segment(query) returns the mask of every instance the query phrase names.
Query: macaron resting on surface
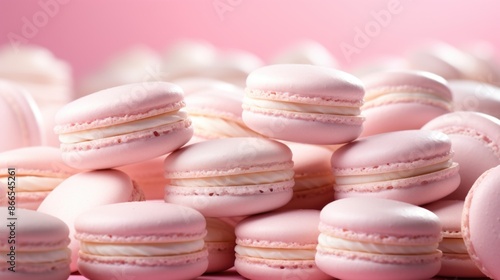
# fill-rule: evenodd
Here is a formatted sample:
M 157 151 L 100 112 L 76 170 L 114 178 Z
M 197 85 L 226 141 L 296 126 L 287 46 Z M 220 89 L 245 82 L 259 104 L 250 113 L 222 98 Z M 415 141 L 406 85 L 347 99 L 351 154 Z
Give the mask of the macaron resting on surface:
M 384 133 L 360 138 L 341 147 L 333 153 L 331 160 L 332 171 L 335 178 L 334 190 L 336 199 L 357 196 L 364 196 L 385 198 L 397 200 L 419 205 L 431 202 L 444 197 L 454 191 L 458 186 L 460 181 L 458 164 L 452 160 L 453 153 L 449 137 L 445 134 L 437 131 L 415 130 L 404 130 Z
M 192 207 L 208 217 L 225 217 L 249 215 L 276 209 L 286 204 L 291 198 L 293 194 L 293 164 L 291 150 L 285 145 L 273 140 L 251 137 L 240 137 L 209 140 L 189 145 L 175 151 L 165 158 L 165 176 L 171 181 L 165 188 L 165 201 Z
M 182 109 L 184 106 L 182 89 L 174 84 L 163 82 L 145 82 L 125 85 L 107 89 L 85 96 L 66 105 L 57 113 L 55 130 L 59 137 L 64 160 L 68 165 L 82 169 L 100 169 L 120 166 L 154 158 L 170 152 L 185 144 L 192 136 L 193 132 L 190 120 Z
M 427 279 L 437 274 L 440 268 L 441 251 L 437 250 L 441 235 L 441 224 L 439 218 L 431 212 L 423 208 L 403 202 L 393 200 L 369 197 L 354 197 L 333 201 L 321 210 L 319 229 L 320 233 L 315 261 L 318 267 L 322 270 L 335 278 L 346 279 Z
M 245 97 L 243 103 L 243 120 L 248 127 L 263 135 L 281 140 L 312 144 L 337 144 L 349 142 L 357 138 L 362 130 L 363 119 L 360 115 L 360 108 L 363 103 L 364 89 L 359 79 L 347 73 L 327 67 L 301 64 L 276 64 L 259 68 L 250 73 L 246 82 Z

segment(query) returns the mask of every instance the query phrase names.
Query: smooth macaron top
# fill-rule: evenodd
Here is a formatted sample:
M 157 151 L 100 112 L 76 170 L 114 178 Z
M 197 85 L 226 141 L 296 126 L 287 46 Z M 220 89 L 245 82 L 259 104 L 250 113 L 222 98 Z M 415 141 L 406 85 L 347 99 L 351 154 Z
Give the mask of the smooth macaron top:
M 411 243 L 414 238 L 426 237 L 439 240 L 441 231 L 441 224 L 439 219 L 435 214 L 428 210 L 408 203 L 387 199 L 371 197 L 353 197 L 332 201 L 321 210 L 320 220 L 321 218 L 320 230 L 333 231 L 339 232 L 343 235 L 349 236 L 349 232 L 356 234 L 359 238 L 368 240 L 372 238 L 391 243 L 391 238 L 397 238 L 398 239 L 405 238 Z
M 190 95 L 185 98 L 186 106 L 186 111 L 189 113 L 214 115 L 222 118 L 237 119 L 241 119 L 242 111 L 243 90 L 236 88 L 232 91 L 216 89 L 212 89 L 202 90 L 196 93 Z
M 191 208 L 174 204 L 152 201 L 146 202 L 127 202 L 104 205 L 89 210 L 79 215 L 75 222 L 75 228 L 77 232 L 76 238 L 87 241 L 102 242 L 132 242 L 151 243 L 169 241 L 185 241 L 201 239 L 206 235 L 206 222 L 204 217 L 197 211 Z
M 171 83 L 163 82 L 147 82 L 143 83 L 136 83 L 119 86 L 106 89 L 87 95 L 67 104 L 58 111 L 55 118 L 56 125 L 54 129 L 57 133 L 65 133 L 93 128 L 97 128 L 122 123 L 138 120 L 178 110 L 184 106 L 182 89 L 178 86 Z
M 47 214 L 31 210 L 19 208 L 15 209 L 15 216 L 10 216 L 10 210 L 6 207 L 0 207 L 0 217 L 5 224 L 0 229 L 0 250 L 4 251 L 11 246 L 15 246 L 16 248 L 31 249 L 34 251 L 46 249 L 66 247 L 70 243 L 68 226 L 61 220 L 57 218 Z M 9 225 L 14 222 L 14 227 L 10 229 Z M 7 220 L 16 216 L 17 220 Z M 16 243 L 7 243 L 13 239 Z M 13 236 L 13 238 L 8 238 Z
M 327 67 L 305 64 L 276 64 L 262 67 L 251 72 L 248 76 L 246 82 L 247 94 L 251 91 L 259 91 L 270 99 L 283 100 L 292 102 L 316 104 L 335 103 L 348 103 L 361 105 L 364 94 L 364 89 L 360 80 L 352 75 L 342 71 Z
M 253 137 L 239 137 L 237 138 L 226 138 L 210 140 L 196 143 L 183 147 L 173 152 L 166 157 L 164 164 L 166 177 L 171 178 L 208 177 L 216 176 L 241 174 L 272 170 L 274 169 L 291 168 L 293 164 L 291 151 L 286 145 L 273 140 Z
M 460 200 L 440 200 L 424 206 L 427 209 L 431 211 L 438 216 L 441 222 L 444 237 L 455 238 L 462 238 L 461 231 L 461 219 L 464 201 Z
M 288 248 L 315 248 L 318 242 L 319 229 L 318 229 L 320 213 L 319 210 L 307 209 L 300 209 L 296 210 L 280 211 L 256 215 L 246 218 L 238 223 L 235 229 L 237 240 L 237 244 L 246 246 L 259 247 Z
M 480 112 L 494 116 L 498 118 L 500 117 L 500 110 L 498 110 L 500 103 L 500 88 L 496 86 L 487 83 L 469 80 L 449 80 L 449 86 L 453 95 L 454 111 L 473 111 Z
M 48 176 L 65 178 L 78 172 L 78 171 L 68 166 L 63 162 L 60 149 L 55 147 L 43 146 L 33 146 L 31 147 L 25 147 L 7 151 L 0 153 L 0 174 L 7 174 L 8 168 L 15 168 L 16 175 L 29 175 Z
M 389 132 L 360 138 L 341 147 L 334 152 L 331 159 L 331 164 L 334 174 L 348 174 L 382 173 L 412 169 L 427 166 L 433 163 L 441 162 L 452 155 L 451 148 L 451 142 L 449 138 L 446 134 L 437 131 L 423 130 L 405 130 L 401 131 Z
M 424 93 L 431 94 L 443 100 L 451 102 L 452 100 L 452 95 L 445 79 L 433 73 L 423 71 L 401 70 L 391 70 L 387 71 L 373 73 L 362 78 L 366 91 L 365 99 L 367 100 L 389 93 L 408 93 L 412 92 L 417 93 Z

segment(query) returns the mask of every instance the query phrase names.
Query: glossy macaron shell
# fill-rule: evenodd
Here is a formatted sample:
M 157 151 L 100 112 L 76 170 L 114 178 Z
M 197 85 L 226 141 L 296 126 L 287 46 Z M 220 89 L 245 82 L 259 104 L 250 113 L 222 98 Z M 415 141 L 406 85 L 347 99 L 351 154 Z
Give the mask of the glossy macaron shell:
M 497 109 L 500 107 L 500 88 L 491 84 L 468 80 L 452 80 L 448 83 L 453 95 L 454 111 L 472 111 L 484 113 L 500 119 L 500 110 Z

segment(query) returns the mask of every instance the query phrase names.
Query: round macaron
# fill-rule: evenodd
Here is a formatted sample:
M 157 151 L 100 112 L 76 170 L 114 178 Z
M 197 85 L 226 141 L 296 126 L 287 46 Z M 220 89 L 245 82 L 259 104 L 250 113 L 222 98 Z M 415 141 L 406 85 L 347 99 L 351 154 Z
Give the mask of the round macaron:
M 499 264 L 500 256 L 500 240 L 499 236 L 500 228 L 500 221 L 499 217 L 500 209 L 500 187 L 500 165 L 486 171 L 477 179 L 468 193 L 465 200 L 461 223 L 462 234 L 468 251 L 471 258 L 478 268 L 488 277 L 492 279 L 500 279 L 500 268 Z
M 320 211 L 311 209 L 293 210 L 271 212 L 249 217 L 241 221 L 236 227 L 236 255 L 235 268 L 238 273 L 248 279 L 329 279 L 331 278 L 317 267 L 314 260 L 318 243 L 318 228 Z
M 428 209 L 438 216 L 442 224 L 442 234 L 443 238 L 439 245 L 438 249 L 442 251 L 441 268 L 438 274 L 439 276 L 450 277 L 458 277 L 469 278 L 474 277 L 479 278 L 485 276 L 477 267 L 471 259 L 468 252 L 462 237 L 461 226 L 461 220 L 463 209 L 464 201 L 460 200 L 440 200 L 424 206 L 424 208 Z
M 6 151 L 0 154 L 0 183 L 7 185 L 9 176 L 8 169 L 14 169 L 16 181 L 15 188 L 16 207 L 36 210 L 41 203 L 50 192 L 68 177 L 78 172 L 78 171 L 66 165 L 62 160 L 59 148 L 44 146 L 32 146 Z
M 208 253 L 203 240 L 206 234 L 206 225 L 205 218 L 198 212 L 193 209 L 183 206 L 153 201 L 149 202 L 134 202 L 111 204 L 95 208 L 80 214 L 75 222 L 76 237 L 81 243 L 78 262 L 78 270 L 84 276 L 90 279 L 99 280 L 135 278 L 140 279 L 192 279 L 204 273 L 208 266 Z
M 26 209 L 19 209 L 11 210 L 7 207 L 0 207 L 0 218 L 5 224 L 0 227 L 0 279 L 19 280 L 29 280 L 33 279 L 42 280 L 66 280 L 70 275 L 70 270 L 71 252 L 68 248 L 69 240 L 69 231 L 67 225 L 62 221 L 50 215 Z
M 79 214 L 93 208 L 104 205 L 123 202 L 144 200 L 144 196 L 142 192 L 132 181 L 128 175 L 118 170 L 109 169 L 107 170 L 99 170 L 79 173 L 69 177 L 50 193 L 39 206 L 38 211 L 57 217 L 66 223 L 69 226 L 71 242 L 69 246 L 72 252 L 72 257 L 71 270 L 76 272 L 77 268 L 76 264 L 80 243 L 74 237 L 75 230 L 74 226 L 75 220 Z
M 448 83 L 453 95 L 454 111 L 472 111 L 484 113 L 500 119 L 500 88 L 491 84 L 468 80 L 453 80 Z
M 492 116 L 481 113 L 473 112 L 462 112 L 449 113 L 438 117 L 424 125 L 421 129 L 439 131 L 447 134 L 451 141 L 454 153 L 453 160 L 460 165 L 459 173 L 461 180 L 459 187 L 445 199 L 456 199 L 463 200 L 476 179 L 485 171 L 500 164 L 500 120 Z
M 332 171 L 335 178 L 334 193 L 336 199 L 357 196 L 364 196 L 386 198 L 402 201 L 417 205 L 429 203 L 444 197 L 454 191 L 460 183 L 459 168 L 458 164 L 452 160 L 453 153 L 451 149 L 452 144 L 448 136 L 442 132 L 423 130 L 405 130 L 384 133 L 360 138 L 341 147 L 334 152 L 331 158 Z
M 55 131 L 59 136 L 64 161 L 70 166 L 81 169 L 101 169 L 120 166 L 154 158 L 168 153 L 187 143 L 192 136 L 193 132 L 187 113 L 182 110 L 184 106 L 182 89 L 174 84 L 163 82 L 145 82 L 120 86 L 107 89 L 85 96 L 66 105 L 57 112 Z
M 441 265 L 441 253 L 438 249 L 438 244 L 441 239 L 441 224 L 439 218 L 433 213 L 423 208 L 410 204 L 393 200 L 370 197 L 354 197 L 333 201 L 321 210 L 319 227 L 320 233 L 315 261 L 319 268 L 333 277 L 341 279 L 382 279 L 386 280 L 397 279 L 428 279 L 437 274 Z
M 115 169 L 125 172 L 138 186 L 144 193 L 146 200 L 163 200 L 164 196 L 164 186 L 168 183 L 168 179 L 165 178 L 163 164 L 165 157 L 164 155 L 156 158 L 128 165 L 121 166 Z
M 362 114 L 365 118 L 364 128 L 361 136 L 367 136 L 386 132 L 402 130 L 419 129 L 426 123 L 434 118 L 443 114 L 451 112 L 452 104 L 452 95 L 447 83 L 443 78 L 428 72 L 404 70 L 394 70 L 373 73 L 362 78 L 366 92 L 362 108 Z
M 225 217 L 251 215 L 279 208 L 289 202 L 293 194 L 294 177 L 292 154 L 290 150 L 286 145 L 269 139 L 250 137 L 243 137 L 239 138 L 224 138 L 205 141 L 186 146 L 173 152 L 167 156 L 164 163 L 165 175 L 170 181 L 165 188 L 165 201 L 192 207 L 208 217 Z
M 265 136 L 282 140 L 311 144 L 337 144 L 349 142 L 357 138 L 362 130 L 363 118 L 360 114 L 360 108 L 363 103 L 364 89 L 359 79 L 347 73 L 332 68 L 313 65 L 299 64 L 277 64 L 262 67 L 255 70 L 248 75 L 243 103 L 243 121 L 248 127 Z
M 234 226 L 218 218 L 206 218 L 207 235 L 203 238 L 208 251 L 208 267 L 205 273 L 212 273 L 226 270 L 234 266 L 235 254 L 234 250 L 236 237 L 235 234 Z

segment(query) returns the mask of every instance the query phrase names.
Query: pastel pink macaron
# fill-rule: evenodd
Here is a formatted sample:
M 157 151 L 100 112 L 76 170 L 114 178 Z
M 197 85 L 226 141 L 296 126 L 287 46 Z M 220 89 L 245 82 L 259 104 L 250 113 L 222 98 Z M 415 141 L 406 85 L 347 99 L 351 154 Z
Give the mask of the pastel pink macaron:
M 72 252 L 71 270 L 76 272 L 77 268 L 76 263 L 80 246 L 79 241 L 74 238 L 75 229 L 74 224 L 76 219 L 81 213 L 99 206 L 123 202 L 144 200 L 144 195 L 140 189 L 132 182 L 129 176 L 118 170 L 109 169 L 105 170 L 90 171 L 79 173 L 69 177 L 50 193 L 39 206 L 38 211 L 57 217 L 66 223 L 69 226 L 71 242 L 69 246 Z
M 128 165 L 121 166 L 115 169 L 125 172 L 138 186 L 144 193 L 146 200 L 163 200 L 164 196 L 164 186 L 168 183 L 168 179 L 164 175 L 164 171 L 163 164 L 166 156 L 163 155 L 152 159 Z
M 62 160 L 61 153 L 58 148 L 46 146 L 31 146 L 7 151 L 0 153 L 0 182 L 6 186 L 8 185 L 8 178 L 13 177 L 16 179 L 15 188 L 12 190 L 15 194 L 16 207 L 36 210 L 41 203 L 49 193 L 67 178 L 79 171 L 66 165 Z M 16 175 L 9 176 L 9 169 Z
M 500 120 L 492 116 L 476 112 L 467 112 L 461 111 L 443 115 L 427 123 L 421 129 L 439 131 L 447 134 L 451 141 L 454 153 L 453 160 L 461 166 L 459 171 L 461 182 L 458 189 L 445 198 L 463 200 L 475 181 L 483 172 L 500 164 Z
M 42 122 L 40 112 L 38 107 L 29 93 L 19 86 L 6 80 L 0 80 L 0 118 L 1 116 L 0 130 L 4 132 L 4 136 L 0 140 L 0 151 L 4 151 L 29 146 L 37 146 L 42 144 L 43 138 L 43 133 L 41 127 Z
M 209 140 L 189 145 L 175 151 L 166 157 L 164 164 L 165 170 L 165 176 L 171 181 L 165 188 L 165 201 L 192 207 L 208 217 L 226 217 L 250 215 L 275 209 L 284 205 L 292 199 L 293 191 L 294 177 L 292 154 L 289 148 L 284 144 L 268 139 L 252 137 L 234 137 Z
M 341 147 L 334 152 L 331 158 L 332 171 L 335 178 L 334 190 L 336 199 L 357 196 L 377 197 L 397 200 L 418 205 L 429 203 L 442 198 L 456 190 L 460 182 L 459 166 L 453 159 L 452 143 L 447 135 L 441 132 L 424 130 L 405 130 L 384 133 L 360 138 Z
M 193 209 L 178 205 L 149 201 L 151 202 L 129 202 L 106 205 L 89 210 L 79 215 L 75 222 L 76 238 L 80 241 L 81 245 L 79 252 L 78 267 L 79 272 L 86 277 L 94 280 L 125 279 L 129 278 L 138 279 L 192 279 L 204 273 L 208 266 L 208 253 L 203 239 L 207 233 L 205 218 L 198 212 Z
M 70 166 L 81 169 L 102 169 L 124 165 L 151 159 L 168 153 L 185 144 L 192 137 L 193 131 L 190 121 L 186 113 L 182 109 L 184 105 L 182 89 L 174 84 L 163 82 L 147 82 L 124 85 L 107 89 L 85 96 L 66 105 L 57 112 L 55 131 L 59 136 L 64 161 Z
M 440 271 L 442 253 L 438 249 L 438 245 L 441 240 L 441 223 L 438 217 L 430 211 L 414 205 L 394 200 L 370 197 L 354 197 L 334 201 L 323 208 L 320 215 L 318 246 L 315 260 L 318 267 L 331 276 L 341 279 L 429 279 Z
M 331 279 L 328 275 L 321 271 L 315 264 L 315 257 L 319 234 L 318 230 L 320 211 L 311 209 L 297 209 L 295 210 L 270 212 L 249 217 L 241 221 L 236 227 L 236 255 L 235 268 L 237 272 L 246 278 L 252 279 Z
M 212 273 L 226 270 L 234 266 L 235 256 L 234 248 L 236 245 L 236 239 L 234 225 L 217 218 L 206 218 L 207 235 L 203 238 L 208 251 L 208 267 L 205 273 Z
M 259 68 L 250 73 L 246 81 L 245 97 L 243 101 L 243 121 L 248 127 L 265 136 L 281 140 L 311 144 L 337 144 L 349 142 L 357 138 L 362 130 L 363 118 L 360 114 L 360 108 L 363 103 L 364 90 L 361 80 L 347 73 L 332 68 L 313 65 L 299 64 L 276 64 Z
M 67 225 L 61 220 L 50 215 L 26 209 L 19 209 L 11 210 L 7 207 L 0 207 L 0 217 L 5 224 L 0 229 L 0 279 L 19 280 L 29 280 L 33 279 L 48 280 L 66 280 L 70 275 L 70 257 L 71 253 L 68 247 L 69 241 L 69 231 Z
M 429 72 L 405 70 L 394 70 L 373 73 L 362 78 L 366 91 L 365 98 L 365 102 L 362 108 L 362 114 L 365 118 L 364 128 L 361 135 L 366 136 L 380 133 L 400 130 L 419 129 L 426 123 L 434 118 L 443 114 L 451 112 L 452 108 L 452 95 L 447 83 L 443 78 Z
M 448 83 L 453 95 L 454 111 L 472 111 L 484 113 L 500 119 L 500 88 L 491 84 L 468 80 L 452 80 Z
M 441 268 L 438 274 L 439 276 L 450 277 L 463 277 L 467 278 L 474 277 L 486 277 L 479 269 L 471 259 L 465 245 L 461 230 L 461 221 L 464 203 L 462 200 L 440 200 L 424 206 L 427 209 L 431 211 L 438 216 L 442 224 L 442 234 L 443 238 L 439 245 L 438 249 L 442 251 Z
M 477 179 L 468 193 L 465 200 L 461 223 L 462 234 L 468 251 L 472 260 L 481 271 L 488 277 L 492 279 L 500 279 L 500 268 L 498 261 L 500 258 L 500 240 L 498 234 L 500 230 L 500 222 L 498 213 L 500 213 L 500 205 L 498 202 L 500 198 L 500 165 L 486 171 Z

